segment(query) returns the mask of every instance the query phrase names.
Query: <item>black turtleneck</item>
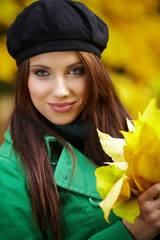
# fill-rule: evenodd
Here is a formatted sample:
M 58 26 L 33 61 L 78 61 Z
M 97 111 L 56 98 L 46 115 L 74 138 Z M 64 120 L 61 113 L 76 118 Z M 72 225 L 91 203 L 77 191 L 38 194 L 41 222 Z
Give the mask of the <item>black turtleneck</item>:
M 52 124 L 52 125 L 58 134 L 65 140 L 73 146 L 83 153 L 84 153 L 84 142 L 85 136 L 84 123 L 81 121 L 80 121 L 79 117 L 71 123 L 69 124 L 64 125 L 60 125 Z

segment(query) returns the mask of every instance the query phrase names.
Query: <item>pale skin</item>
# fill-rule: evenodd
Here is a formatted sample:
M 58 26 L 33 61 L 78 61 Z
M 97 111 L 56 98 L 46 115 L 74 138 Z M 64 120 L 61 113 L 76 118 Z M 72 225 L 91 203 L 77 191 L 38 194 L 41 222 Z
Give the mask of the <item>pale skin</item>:
M 68 124 L 74 121 L 85 107 L 88 96 L 87 79 L 83 64 L 78 56 L 75 52 L 52 52 L 38 55 L 34 57 L 30 58 L 30 73 L 28 82 L 28 86 L 31 99 L 38 111 L 52 123 L 61 125 L 64 124 Z M 133 225 L 124 220 L 123 223 L 132 234 L 136 240 L 152 240 L 160 231 L 160 198 L 158 198 L 160 191 L 160 184 L 156 184 L 148 189 L 138 197 L 138 202 L 140 209 L 140 216 L 136 218 L 136 219 Z
M 60 125 L 64 124 L 68 124 L 74 121 L 85 107 L 88 98 L 87 81 L 85 70 L 83 64 L 80 59 L 76 52 L 51 52 L 38 55 L 30 58 L 30 73 L 28 82 L 28 86 L 31 99 L 36 109 L 52 123 Z
M 139 217 L 137 217 L 133 225 L 124 220 L 123 221 L 124 224 L 127 228 L 132 234 L 135 238 L 137 240 L 150 240 L 154 238 L 160 231 L 160 200 L 159 196 L 160 192 L 160 183 L 154 185 L 148 189 L 138 197 L 138 202 L 140 209 L 140 213 Z

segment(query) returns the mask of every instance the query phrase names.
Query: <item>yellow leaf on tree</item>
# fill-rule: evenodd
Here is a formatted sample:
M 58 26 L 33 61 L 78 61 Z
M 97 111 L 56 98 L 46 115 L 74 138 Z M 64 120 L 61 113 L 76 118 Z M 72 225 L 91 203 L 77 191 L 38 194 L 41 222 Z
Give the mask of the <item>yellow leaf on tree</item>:
M 144 115 L 140 116 L 140 119 L 138 119 L 144 122 L 147 122 L 154 130 L 159 138 L 160 140 L 160 111 L 158 108 L 157 110 L 156 103 L 156 99 L 154 99 L 156 98 L 152 99 L 147 108 L 143 114 Z

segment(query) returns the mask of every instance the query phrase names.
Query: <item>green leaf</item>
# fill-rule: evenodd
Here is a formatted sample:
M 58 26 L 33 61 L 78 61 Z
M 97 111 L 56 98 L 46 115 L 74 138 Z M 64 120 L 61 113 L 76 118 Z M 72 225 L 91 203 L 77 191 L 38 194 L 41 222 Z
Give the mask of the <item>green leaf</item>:
M 114 208 L 113 207 L 113 211 L 115 214 L 123 219 L 124 219 L 128 222 L 133 224 L 135 220 L 135 218 L 139 216 L 140 212 L 137 200 L 135 199 L 131 199 L 133 200 L 127 200 L 122 203 L 118 206 Z
M 103 199 L 105 198 L 108 193 L 117 181 L 123 176 L 124 172 L 124 171 L 119 169 L 114 165 L 110 165 L 108 166 L 98 167 L 95 172 L 96 178 L 96 182 L 97 190 Z

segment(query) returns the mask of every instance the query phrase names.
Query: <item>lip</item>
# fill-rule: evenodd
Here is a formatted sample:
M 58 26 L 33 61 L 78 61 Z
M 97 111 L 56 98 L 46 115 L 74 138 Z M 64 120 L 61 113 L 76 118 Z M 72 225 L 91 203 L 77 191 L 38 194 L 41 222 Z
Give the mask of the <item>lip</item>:
M 48 103 L 48 104 L 52 110 L 54 110 L 56 112 L 60 113 L 64 113 L 70 111 L 74 106 L 76 102 L 65 102 L 63 103 Z

